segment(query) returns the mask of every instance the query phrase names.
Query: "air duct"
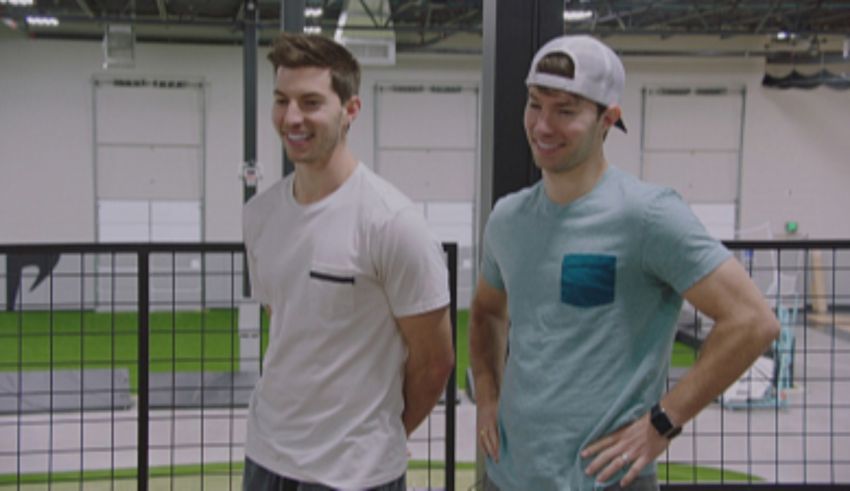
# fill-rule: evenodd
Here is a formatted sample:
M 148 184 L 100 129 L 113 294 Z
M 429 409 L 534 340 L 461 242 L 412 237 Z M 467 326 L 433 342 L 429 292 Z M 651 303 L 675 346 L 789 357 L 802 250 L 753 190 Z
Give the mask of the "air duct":
M 391 15 L 389 0 L 348 0 L 346 6 L 340 14 L 335 35 L 335 40 L 349 49 L 362 65 L 395 65 L 396 42 Z
M 103 69 L 116 68 L 130 68 L 134 67 L 134 48 L 135 40 L 133 26 L 126 24 L 107 24 L 103 41 L 104 60 L 103 65 Z

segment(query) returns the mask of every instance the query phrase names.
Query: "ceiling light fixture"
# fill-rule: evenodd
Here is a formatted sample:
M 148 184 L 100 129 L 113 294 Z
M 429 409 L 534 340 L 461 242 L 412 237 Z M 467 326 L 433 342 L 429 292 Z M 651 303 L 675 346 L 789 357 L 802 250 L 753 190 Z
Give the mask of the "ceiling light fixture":
M 36 16 L 27 16 L 26 19 L 27 24 L 31 26 L 42 27 L 56 27 L 59 25 L 59 21 L 56 17 Z
M 782 30 L 776 33 L 775 38 L 778 41 L 794 41 L 799 37 L 796 33 Z
M 309 7 L 305 8 L 304 13 L 305 17 L 310 18 L 317 18 L 322 16 L 323 14 L 323 8 L 319 7 L 314 8 Z
M 308 34 L 321 34 L 322 30 L 320 26 L 305 26 L 304 28 L 304 32 Z
M 580 22 L 588 19 L 593 17 L 593 11 L 589 10 L 565 10 L 563 15 L 564 21 L 569 22 Z
M 24 6 L 30 6 L 34 5 L 34 0 L 0 0 L 0 5 Z

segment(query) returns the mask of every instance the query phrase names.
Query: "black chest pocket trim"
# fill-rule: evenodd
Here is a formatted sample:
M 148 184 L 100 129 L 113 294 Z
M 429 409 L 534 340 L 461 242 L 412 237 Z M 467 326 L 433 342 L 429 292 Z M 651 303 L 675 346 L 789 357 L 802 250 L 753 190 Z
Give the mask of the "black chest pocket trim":
M 348 284 L 355 284 L 355 277 L 343 276 L 335 275 L 311 270 L 309 273 L 310 278 L 337 283 Z

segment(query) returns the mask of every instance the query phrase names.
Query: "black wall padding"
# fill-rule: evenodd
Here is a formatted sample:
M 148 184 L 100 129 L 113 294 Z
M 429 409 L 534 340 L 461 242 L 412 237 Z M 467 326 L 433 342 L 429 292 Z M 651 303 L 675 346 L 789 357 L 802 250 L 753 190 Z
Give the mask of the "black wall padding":
M 765 74 L 762 81 L 762 85 L 766 87 L 782 89 L 813 89 L 822 85 L 838 90 L 845 90 L 850 89 L 850 76 L 843 74 L 836 74 L 824 69 L 812 75 L 806 75 L 802 74 L 795 69 L 787 75 L 783 77 L 777 77 Z

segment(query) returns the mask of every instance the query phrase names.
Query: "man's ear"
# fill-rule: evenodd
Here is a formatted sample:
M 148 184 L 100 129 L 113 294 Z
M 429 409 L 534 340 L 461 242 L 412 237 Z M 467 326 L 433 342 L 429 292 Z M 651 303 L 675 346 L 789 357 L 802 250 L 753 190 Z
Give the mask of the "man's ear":
M 347 121 L 348 126 L 350 126 L 359 114 L 361 108 L 362 102 L 358 95 L 353 95 L 344 103 L 343 108 L 346 115 Z
M 608 106 L 603 115 L 603 117 L 605 124 L 606 130 L 612 127 L 621 117 L 622 111 L 619 105 L 613 104 L 615 105 Z

